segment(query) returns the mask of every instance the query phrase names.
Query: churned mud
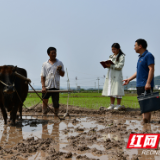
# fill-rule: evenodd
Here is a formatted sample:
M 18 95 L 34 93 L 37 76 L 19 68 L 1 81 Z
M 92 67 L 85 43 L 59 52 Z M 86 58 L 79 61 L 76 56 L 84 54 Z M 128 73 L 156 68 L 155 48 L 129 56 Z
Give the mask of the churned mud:
M 144 155 L 142 150 L 138 149 L 126 149 L 126 147 L 130 133 L 160 133 L 160 112 L 158 111 L 153 113 L 152 119 L 151 123 L 143 124 L 141 118 L 140 111 L 128 108 L 122 111 L 108 111 L 102 107 L 98 110 L 93 110 L 78 108 L 80 107 L 69 106 L 69 111 L 70 117 L 66 117 L 65 120 L 61 121 L 56 117 L 54 117 L 52 112 L 48 113 L 48 116 L 42 116 L 41 109 L 41 105 L 23 110 L 23 120 L 17 120 L 16 126 L 4 125 L 2 116 L 0 116 L 0 160 L 157 160 L 160 158 L 160 154 L 158 155 Z M 66 111 L 66 106 L 62 105 L 60 108 L 60 115 L 64 115 Z M 155 150 L 160 152 L 160 149 Z

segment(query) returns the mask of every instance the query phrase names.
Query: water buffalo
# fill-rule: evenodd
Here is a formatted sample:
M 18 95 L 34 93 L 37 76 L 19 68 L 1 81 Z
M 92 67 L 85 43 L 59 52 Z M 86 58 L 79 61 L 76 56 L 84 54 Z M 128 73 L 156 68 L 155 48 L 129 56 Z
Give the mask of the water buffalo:
M 27 96 L 28 90 L 28 84 L 27 84 L 25 79 L 19 78 L 21 77 L 16 75 L 22 75 L 22 77 L 27 77 L 27 73 L 25 69 L 17 67 L 10 65 L 3 65 L 5 66 L 0 66 L 0 106 L 3 116 L 5 125 L 6 123 L 7 125 L 7 115 L 6 108 L 9 113 L 10 111 L 10 118 L 11 124 L 15 125 L 15 121 L 17 116 L 17 112 L 19 109 L 20 115 L 21 120 L 22 118 L 22 110 L 23 104 L 22 104 L 25 100 Z

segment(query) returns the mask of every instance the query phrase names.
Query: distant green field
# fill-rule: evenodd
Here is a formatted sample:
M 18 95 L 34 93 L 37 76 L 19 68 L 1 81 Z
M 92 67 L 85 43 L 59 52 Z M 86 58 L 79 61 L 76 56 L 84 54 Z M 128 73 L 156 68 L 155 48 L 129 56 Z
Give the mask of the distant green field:
M 104 97 L 100 94 L 102 93 L 72 93 L 70 94 L 69 95 L 69 105 L 71 105 L 88 108 L 93 109 L 97 109 L 102 106 L 107 108 L 110 104 L 110 98 L 108 97 Z M 125 105 L 125 107 L 135 108 L 139 108 L 139 105 L 137 99 L 136 94 L 127 94 L 123 97 L 121 105 Z M 38 102 L 43 103 L 41 102 L 40 102 L 40 98 L 34 93 L 29 93 L 26 100 L 24 104 L 28 107 L 32 106 L 38 103 Z M 67 100 L 68 94 L 64 93 L 60 93 L 60 104 L 67 104 Z M 50 97 L 49 102 L 50 103 L 52 103 Z M 39 95 L 41 95 L 40 93 Z

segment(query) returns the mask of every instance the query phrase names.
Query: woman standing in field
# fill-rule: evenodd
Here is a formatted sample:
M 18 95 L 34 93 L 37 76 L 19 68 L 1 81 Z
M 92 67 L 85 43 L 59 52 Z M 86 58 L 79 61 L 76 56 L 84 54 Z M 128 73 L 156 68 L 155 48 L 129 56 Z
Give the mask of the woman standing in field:
M 120 105 L 121 104 L 122 96 L 124 96 L 124 88 L 122 80 L 123 80 L 122 71 L 123 65 L 124 67 L 125 58 L 125 54 L 121 51 L 120 46 L 118 43 L 114 43 L 112 46 L 112 49 L 113 55 L 109 56 L 109 60 L 111 60 L 114 64 L 115 65 L 109 64 L 106 65 L 106 66 L 108 69 L 108 73 L 107 73 L 103 89 L 102 95 L 105 96 L 109 96 L 110 98 L 111 105 L 107 108 L 110 109 L 115 109 L 117 110 L 122 109 L 125 107 Z M 117 104 L 116 106 L 114 105 L 116 97 L 117 99 Z

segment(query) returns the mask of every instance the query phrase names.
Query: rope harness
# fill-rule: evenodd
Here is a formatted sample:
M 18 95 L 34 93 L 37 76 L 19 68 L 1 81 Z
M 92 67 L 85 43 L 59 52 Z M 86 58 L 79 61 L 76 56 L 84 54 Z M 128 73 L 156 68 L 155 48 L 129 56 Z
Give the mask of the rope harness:
M 2 81 L 0 79 L 0 83 L 1 83 L 6 86 L 9 87 L 11 86 L 9 85 L 8 85 Z
M 20 101 L 25 108 L 27 108 L 22 101 L 19 95 L 17 90 L 16 89 L 14 83 L 12 84 L 14 85 L 9 85 L 0 80 L 0 84 L 1 82 L 4 86 L 9 87 L 14 87 L 15 90 Z
M 31 83 L 31 80 L 27 78 L 16 72 L 15 73 L 16 75 L 22 79 L 26 80 L 26 83 L 29 84 L 29 85 L 41 100 L 40 102 L 37 102 L 39 103 L 35 105 L 33 109 L 42 101 L 43 101 L 47 107 L 48 110 L 49 108 L 49 111 L 53 112 L 60 120 L 64 120 L 66 116 L 70 116 L 68 112 L 68 105 L 69 95 L 69 91 L 68 94 L 67 104 L 67 108 L 66 112 L 62 118 L 61 118 L 55 113 L 53 109 L 48 106 L 49 105 L 45 103 L 41 97 L 36 91 L 30 83 Z M 9 85 L 0 80 L 0 83 L 7 87 L 12 87 L 10 86 L 14 87 L 14 88 L 19 99 L 23 106 L 25 106 L 25 108 L 27 108 L 22 101 L 18 92 L 16 89 L 14 83 L 13 85 Z M 68 90 L 70 88 L 69 83 L 69 79 L 68 77 L 67 86 L 69 86 Z M 56 71 L 55 71 L 53 79 L 55 78 Z M 44 97 L 47 93 L 47 90 L 45 94 Z M 67 73 L 67 78 L 68 76 L 68 71 Z M 67 72 L 67 69 L 66 70 Z

